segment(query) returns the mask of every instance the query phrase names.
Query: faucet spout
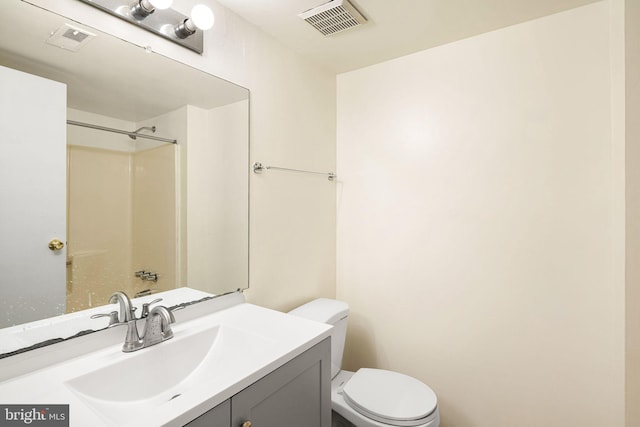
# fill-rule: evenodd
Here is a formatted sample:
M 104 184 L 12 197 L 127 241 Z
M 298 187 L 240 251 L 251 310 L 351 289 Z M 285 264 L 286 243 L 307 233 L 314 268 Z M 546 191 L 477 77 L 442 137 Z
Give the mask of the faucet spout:
M 131 302 L 128 296 L 122 291 L 117 291 L 112 294 L 109 300 L 109 303 L 119 303 L 120 308 L 119 319 L 120 322 L 125 323 L 135 319 Z

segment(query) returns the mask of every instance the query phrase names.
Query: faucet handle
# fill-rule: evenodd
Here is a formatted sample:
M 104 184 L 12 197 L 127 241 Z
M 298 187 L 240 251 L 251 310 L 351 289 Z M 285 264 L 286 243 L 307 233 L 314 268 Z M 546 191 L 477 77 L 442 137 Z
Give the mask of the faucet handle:
M 170 325 L 175 322 L 175 318 L 170 310 L 164 306 L 160 305 L 153 308 L 146 319 L 143 337 L 143 347 L 146 347 L 160 343 L 173 337 L 173 332 Z
M 115 326 L 113 325 L 119 324 L 119 318 L 118 311 L 112 311 L 109 313 L 103 313 L 95 314 L 90 317 L 91 319 L 95 319 L 103 317 L 109 317 L 109 322 L 108 327 Z
M 149 314 L 149 306 L 151 305 L 159 302 L 162 301 L 162 298 L 157 298 L 157 299 L 150 301 L 152 302 L 144 303 L 142 306 L 142 311 L 140 316 L 141 320 L 142 318 L 146 318 Z

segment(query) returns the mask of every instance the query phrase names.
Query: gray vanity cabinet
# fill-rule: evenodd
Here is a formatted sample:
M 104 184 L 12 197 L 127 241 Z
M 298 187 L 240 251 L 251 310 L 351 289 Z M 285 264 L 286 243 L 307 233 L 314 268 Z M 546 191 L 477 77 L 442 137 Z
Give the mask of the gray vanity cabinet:
M 330 378 L 331 373 L 330 358 L 330 339 L 328 338 L 318 344 L 246 388 L 231 398 L 189 423 L 187 427 L 293 427 L 297 426 L 314 427 L 329 427 L 331 423 Z
M 231 425 L 231 398 L 210 410 L 201 416 L 190 422 L 185 427 L 225 427 Z

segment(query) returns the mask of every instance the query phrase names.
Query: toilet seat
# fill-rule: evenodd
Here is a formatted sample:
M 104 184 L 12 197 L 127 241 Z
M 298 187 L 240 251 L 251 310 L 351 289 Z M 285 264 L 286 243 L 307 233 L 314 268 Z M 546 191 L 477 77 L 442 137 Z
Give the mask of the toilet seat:
M 435 394 L 428 386 L 414 378 L 395 372 L 377 369 L 364 368 L 357 371 L 344 385 L 342 392 L 345 401 L 350 407 L 364 416 L 382 423 L 405 427 L 418 426 L 424 424 L 426 420 L 437 408 L 437 398 Z

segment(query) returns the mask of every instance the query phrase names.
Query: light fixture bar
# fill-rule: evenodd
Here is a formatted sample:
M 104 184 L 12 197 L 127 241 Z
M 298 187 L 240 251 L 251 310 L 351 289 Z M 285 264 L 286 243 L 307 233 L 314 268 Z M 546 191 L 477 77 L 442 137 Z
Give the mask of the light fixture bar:
M 183 24 L 189 17 L 182 14 L 172 9 L 156 9 L 145 17 L 141 19 L 136 18 L 132 13 L 132 6 L 137 2 L 130 0 L 78 0 L 104 11 L 110 14 L 171 41 L 200 54 L 203 52 L 203 31 L 197 31 L 185 39 L 180 37 L 175 33 L 175 27 Z

